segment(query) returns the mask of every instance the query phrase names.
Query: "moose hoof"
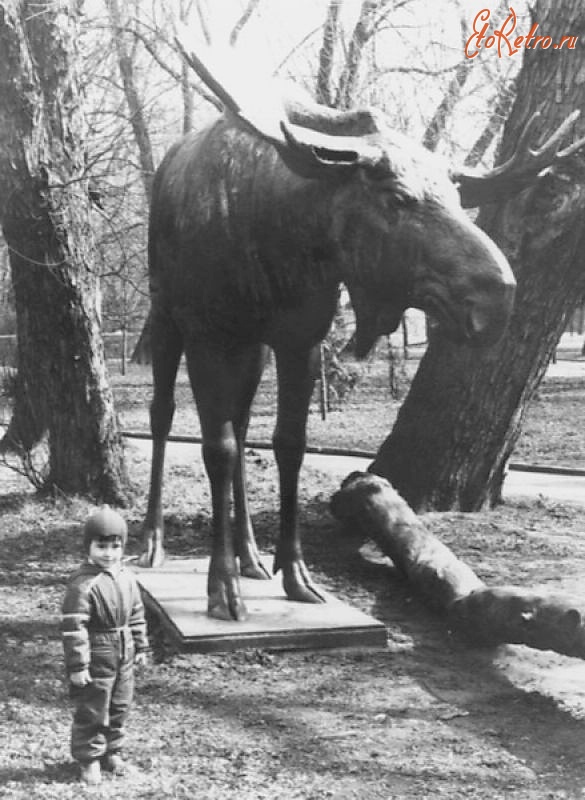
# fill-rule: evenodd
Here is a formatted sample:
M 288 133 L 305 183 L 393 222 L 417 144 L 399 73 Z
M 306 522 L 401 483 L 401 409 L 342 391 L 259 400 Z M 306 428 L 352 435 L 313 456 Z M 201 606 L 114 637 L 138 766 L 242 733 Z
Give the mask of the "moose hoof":
M 312 586 L 300 585 L 296 585 L 292 587 L 287 587 L 285 584 L 285 592 L 288 599 L 298 602 L 311 603 L 315 604 L 326 602 L 324 597 Z
M 283 588 L 288 599 L 299 602 L 310 603 L 324 603 L 325 599 L 312 583 L 309 575 L 304 565 L 293 565 L 291 569 L 283 572 Z
M 248 616 L 247 609 L 243 601 L 239 596 L 232 592 L 228 592 L 223 588 L 209 594 L 208 601 L 208 616 L 225 621 L 245 621 Z
M 260 561 L 256 562 L 240 563 L 240 572 L 241 576 L 257 580 L 271 580 L 271 576 L 262 563 Z

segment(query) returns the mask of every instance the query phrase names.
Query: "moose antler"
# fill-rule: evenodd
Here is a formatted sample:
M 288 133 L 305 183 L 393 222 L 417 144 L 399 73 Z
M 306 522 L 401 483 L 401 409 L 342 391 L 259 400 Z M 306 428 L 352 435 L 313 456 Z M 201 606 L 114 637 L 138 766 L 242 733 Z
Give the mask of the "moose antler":
M 288 118 L 282 96 L 275 88 L 274 82 L 260 79 L 261 87 L 256 79 L 243 83 L 237 70 L 228 69 L 207 51 L 204 56 L 194 53 L 176 36 L 175 42 L 184 59 L 206 85 L 219 99 L 228 113 L 232 114 L 244 128 L 257 134 L 274 145 L 287 165 L 296 173 L 308 177 L 335 170 L 345 170 L 360 165 L 383 169 L 386 163 L 380 148 L 368 142 L 365 136 L 330 134 L 290 122 Z
M 175 42 L 181 54 L 187 63 L 221 102 L 226 110 L 238 118 L 244 126 L 259 134 L 277 146 L 287 144 L 279 123 L 285 118 L 283 102 L 272 91 L 267 99 L 265 90 L 271 89 L 269 83 L 260 89 L 254 81 L 254 89 L 251 93 L 248 86 L 237 80 L 237 71 L 226 69 L 222 63 L 212 57 L 211 52 L 206 52 L 205 60 L 186 46 L 180 38 L 176 35 Z
M 563 140 L 580 116 L 580 111 L 575 109 L 540 147 L 533 150 L 530 146 L 535 128 L 542 115 L 537 111 L 531 116 L 520 135 L 516 149 L 510 158 L 502 164 L 484 173 L 463 170 L 451 172 L 451 179 L 457 184 L 460 194 L 462 206 L 468 208 L 476 207 L 486 202 L 492 202 L 506 198 L 532 185 L 543 171 L 572 155 L 585 145 L 585 136 L 563 149 L 560 149 Z

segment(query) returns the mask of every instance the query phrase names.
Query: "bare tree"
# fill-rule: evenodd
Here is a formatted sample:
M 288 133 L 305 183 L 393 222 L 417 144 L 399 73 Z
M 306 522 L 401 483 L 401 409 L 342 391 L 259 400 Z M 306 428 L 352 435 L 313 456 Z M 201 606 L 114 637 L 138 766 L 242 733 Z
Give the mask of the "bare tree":
M 469 26 L 467 20 L 467 14 L 461 8 L 461 59 L 455 68 L 454 73 L 449 82 L 442 98 L 426 127 L 422 141 L 424 146 L 434 151 L 443 135 L 447 124 L 452 115 L 454 108 L 460 100 L 466 84 L 471 75 L 474 68 L 482 62 L 477 59 L 470 59 L 464 56 L 464 46 L 469 34 Z M 494 25 L 501 21 L 503 14 L 508 11 L 508 0 L 501 0 L 493 14 Z
M 85 125 L 76 72 L 79 60 L 75 50 L 79 10 L 76 2 L 42 6 L 27 0 L 0 2 L 0 198 L 0 221 L 8 245 L 17 316 L 18 371 L 14 412 L 4 444 L 30 452 L 39 441 L 46 438 L 49 456 L 46 486 L 68 493 L 80 493 L 111 502 L 123 500 L 126 479 L 122 447 L 107 378 L 97 312 L 85 144 Z

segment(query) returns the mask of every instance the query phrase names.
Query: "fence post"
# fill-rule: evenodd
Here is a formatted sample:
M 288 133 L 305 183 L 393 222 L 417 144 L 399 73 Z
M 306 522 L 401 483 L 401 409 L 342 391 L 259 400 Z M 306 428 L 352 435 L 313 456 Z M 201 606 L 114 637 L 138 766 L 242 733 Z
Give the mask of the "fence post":
M 121 373 L 124 377 L 126 375 L 127 363 L 127 330 L 125 325 L 122 325 L 121 334 L 122 338 L 121 347 Z
M 327 416 L 328 404 L 328 390 L 325 357 L 325 348 L 323 343 L 321 343 L 319 352 L 320 360 L 319 396 L 320 408 L 321 416 L 322 420 L 325 420 Z

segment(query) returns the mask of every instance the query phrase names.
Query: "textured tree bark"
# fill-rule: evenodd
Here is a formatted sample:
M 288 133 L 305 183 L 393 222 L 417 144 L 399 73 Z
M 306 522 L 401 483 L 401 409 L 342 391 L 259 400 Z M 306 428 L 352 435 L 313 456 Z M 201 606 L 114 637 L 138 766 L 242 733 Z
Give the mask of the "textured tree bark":
M 585 207 L 585 164 L 578 154 L 539 179 L 535 186 L 501 204 L 483 207 L 478 222 L 507 254 L 518 282 L 515 310 L 506 334 L 498 344 L 484 351 L 473 351 L 433 337 L 391 433 L 381 446 L 370 471 L 388 479 L 416 510 L 432 508 L 471 511 L 499 502 L 506 464 L 518 438 L 526 406 L 539 385 L 565 324 L 565 320 L 585 296 L 585 272 L 582 259 L 585 243 L 585 229 L 582 223 Z M 527 50 L 518 82 L 517 98 L 505 129 L 499 161 L 505 160 L 513 150 L 523 127 L 538 106 L 542 114 L 540 132 L 544 139 L 573 109 L 585 106 L 585 83 L 579 78 L 585 66 L 583 50 L 550 49 Z M 541 29 L 557 41 L 564 35 L 585 36 L 585 7 L 577 0 L 564 0 L 554 3 L 538 0 L 535 15 Z M 585 120 L 579 120 L 578 134 L 585 132 Z
M 585 658 L 585 628 L 581 611 L 571 597 L 559 595 L 542 595 L 517 587 L 507 586 L 488 588 L 467 565 L 461 561 L 426 528 L 414 512 L 385 479 L 365 473 L 354 473 L 344 480 L 341 490 L 332 497 L 331 507 L 334 516 L 362 536 L 373 539 L 425 599 L 446 613 L 451 624 L 481 644 L 493 646 L 502 643 L 524 644 L 537 649 L 551 650 L 574 657 Z
M 3 445 L 29 451 L 42 439 L 47 439 L 49 454 L 46 487 L 68 493 L 79 493 L 110 502 L 123 500 L 126 481 L 123 452 L 107 376 L 96 301 L 95 275 L 92 270 L 92 244 L 88 182 L 85 172 L 84 121 L 75 73 L 76 4 L 53 4 L 38 12 L 38 4 L 25 2 L 0 2 L 0 222 L 8 245 L 17 316 L 18 370 L 14 415 Z

